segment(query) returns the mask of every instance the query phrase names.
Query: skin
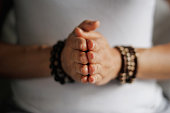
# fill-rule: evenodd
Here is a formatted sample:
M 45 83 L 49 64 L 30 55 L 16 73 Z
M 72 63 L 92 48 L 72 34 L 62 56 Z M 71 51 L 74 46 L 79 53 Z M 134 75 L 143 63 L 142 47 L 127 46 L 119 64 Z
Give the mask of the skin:
M 170 0 L 168 0 L 167 1 L 170 5 Z
M 52 48 L 51 46 L 37 45 L 33 45 L 25 46 L 8 44 L 3 42 L 0 42 L 0 77 L 3 78 L 17 78 L 24 79 L 33 78 L 46 77 L 50 77 L 50 71 L 49 67 L 50 63 L 49 60 L 50 56 L 50 52 Z M 71 65 L 70 61 L 71 62 L 74 62 L 71 67 L 73 68 L 64 68 L 65 71 L 72 77 L 77 81 L 81 80 L 76 77 L 80 72 L 80 68 L 78 67 L 82 65 L 81 64 L 77 62 L 80 62 L 79 53 L 82 53 L 87 50 L 86 44 L 86 40 L 80 37 L 76 37 L 72 35 L 76 29 L 75 29 L 69 36 L 62 54 L 63 54 L 61 60 L 65 59 L 62 62 L 63 67 L 67 64 Z M 85 30 L 85 31 L 92 30 L 96 29 L 98 27 L 96 23 L 95 25 L 88 27 L 88 26 L 95 23 L 88 23 L 88 21 L 84 21 L 85 25 L 80 24 L 78 27 Z M 82 46 L 83 48 L 79 46 L 81 42 L 85 42 L 84 46 Z M 75 73 L 74 75 L 70 75 L 70 70 L 74 71 L 71 73 Z M 86 64 L 87 61 L 83 61 L 80 63 Z M 66 57 L 63 58 L 63 56 L 66 56 Z M 67 56 L 72 56 L 70 57 L 72 58 L 68 57 Z M 79 78 L 83 75 L 77 77 L 79 77 Z M 67 62 L 64 61 L 69 61 Z M 76 66 L 76 71 L 75 69 Z
M 87 81 L 88 69 L 88 60 L 86 55 L 87 47 L 86 42 L 87 44 L 86 39 L 85 39 L 80 36 L 76 35 L 76 32 L 78 32 L 80 28 L 85 31 L 92 31 L 96 29 L 99 25 L 98 26 L 98 22 L 92 22 L 87 20 L 83 22 L 80 25 L 74 29 L 72 33 L 68 36 L 68 38 L 66 42 L 66 46 L 64 48 L 62 52 L 61 58 L 62 66 L 65 72 L 69 75 L 76 81 L 86 83 Z M 71 57 L 68 57 L 69 56 Z
M 103 85 L 107 83 L 111 80 L 115 78 L 116 78 L 117 74 L 119 71 L 121 66 L 120 65 L 121 61 L 119 52 L 115 49 L 110 47 L 110 46 L 104 36 L 103 37 L 100 33 L 92 31 L 86 32 L 85 32 L 79 28 L 76 33 L 76 35 L 85 38 L 87 41 L 87 45 L 89 52 L 87 52 L 87 57 L 89 64 L 89 66 L 88 67 L 90 76 L 88 77 L 87 81 L 93 84 L 99 85 Z M 104 63 L 103 60 L 103 59 L 105 59 Z
M 83 22 L 77 27 L 73 31 L 68 37 L 66 44 L 62 53 L 61 61 L 65 72 L 69 74 L 73 79 L 79 82 L 86 83 L 88 82 L 94 84 L 98 85 L 102 85 L 107 84 L 110 80 L 114 79 L 119 71 L 121 66 L 120 67 L 121 61 L 119 52 L 115 48 L 111 48 L 103 35 L 95 31 L 99 26 L 99 21 L 88 21 Z M 25 79 L 32 78 L 45 77 L 49 77 L 50 70 L 49 67 L 49 60 L 50 56 L 51 46 L 35 45 L 25 46 L 17 45 L 13 45 L 1 42 L 0 43 L 0 78 L 20 78 Z M 138 58 L 138 70 L 137 77 L 141 79 L 170 79 L 170 58 L 169 60 L 170 54 L 170 44 L 162 44 L 164 45 L 155 46 L 151 48 L 137 48 Z M 90 76 L 86 76 L 88 73 Z M 105 60 L 103 63 L 103 58 Z
M 82 37 L 86 39 L 87 41 L 87 46 L 89 50 L 88 54 L 87 52 L 87 57 L 90 65 L 89 66 L 89 73 L 90 75 L 88 79 L 86 80 L 90 82 L 90 83 L 98 85 L 102 85 L 106 84 L 111 80 L 115 78 L 120 69 L 121 65 L 120 55 L 118 51 L 114 48 L 111 48 L 107 42 L 104 36 L 97 32 L 93 31 L 86 32 L 80 29 L 78 29 L 77 35 Z M 170 43 L 166 44 L 157 46 L 150 48 L 137 48 L 138 62 L 138 70 L 137 77 L 141 79 L 158 79 L 160 80 L 165 79 L 169 79 L 170 77 L 170 58 L 169 60 L 170 54 Z M 104 63 L 102 59 L 106 59 L 104 61 Z
M 115 49 L 110 47 L 104 36 L 94 30 L 99 27 L 99 21 L 85 21 L 75 28 L 68 38 L 64 49 L 62 53 L 62 65 L 65 71 L 75 80 L 79 82 L 86 83 L 88 82 L 92 84 L 101 85 L 107 84 L 110 80 L 114 79 L 119 71 L 121 66 L 120 53 Z M 51 46 L 27 46 L 13 45 L 4 43 L 0 43 L 0 76 L 7 78 L 21 78 L 23 79 L 43 77 L 49 77 L 50 70 L 49 67 L 49 60 L 50 56 Z M 170 54 L 170 44 L 165 44 L 163 45 L 155 46 L 151 48 L 137 48 L 138 58 L 138 70 L 137 77 L 141 79 L 170 79 L 170 58 L 169 60 Z M 66 57 L 70 55 L 72 57 Z M 104 63 L 102 59 L 105 59 Z M 90 76 L 86 76 L 88 73 Z
M 50 55 L 51 47 L 47 46 L 36 46 L 38 45 L 32 46 L 26 46 L 14 45 L 1 42 L 0 43 L 0 77 L 3 78 L 18 78 L 20 79 L 31 78 L 48 77 L 50 72 L 49 65 L 50 65 L 49 61 Z

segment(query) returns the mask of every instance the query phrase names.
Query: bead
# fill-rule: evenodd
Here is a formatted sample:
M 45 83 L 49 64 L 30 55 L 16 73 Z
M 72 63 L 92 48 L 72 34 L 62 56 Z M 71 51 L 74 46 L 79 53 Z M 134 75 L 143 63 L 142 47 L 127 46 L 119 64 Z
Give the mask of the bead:
M 55 81 L 59 81 L 60 80 L 59 77 L 56 76 L 54 77 Z
M 128 76 L 132 76 L 133 74 L 133 72 L 131 70 L 128 74 L 130 75 Z
M 51 51 L 51 54 L 52 56 L 56 54 L 56 52 L 55 51 Z
M 120 76 L 125 77 L 126 77 L 126 73 L 121 73 Z
M 134 66 L 135 66 L 135 62 L 131 62 L 131 65 Z
M 51 62 L 54 62 L 55 60 L 54 56 L 53 58 L 52 56 L 50 59 Z
M 125 55 L 125 51 L 122 51 L 121 54 Z
M 135 55 L 132 55 L 131 58 L 132 59 L 134 60 L 135 59 Z
M 60 59 L 61 57 L 61 53 L 64 47 L 65 43 L 62 41 L 58 41 L 58 43 L 54 45 L 52 51 L 51 51 L 50 66 L 49 66 L 51 70 L 51 75 L 54 75 L 55 82 L 56 81 L 60 82 L 60 84 L 64 84 L 66 80 L 70 79 L 69 80 L 69 81 L 74 82 L 74 80 L 70 77 L 67 75 L 66 74 L 62 68 Z
M 131 57 L 127 57 L 127 60 L 130 61 L 131 61 Z
M 131 65 L 131 62 L 126 63 L 129 65 Z
M 125 52 L 129 52 L 129 49 L 127 48 L 125 48 Z
M 129 69 L 127 70 L 131 70 L 131 66 L 126 67 Z
M 62 85 L 66 83 L 65 82 L 64 80 L 60 80 L 60 82 Z
M 128 56 L 126 57 L 130 57 L 130 53 L 125 54 Z
M 125 48 L 121 46 L 119 47 L 121 51 L 125 50 L 123 49 Z
M 55 60 L 54 65 L 58 65 L 58 62 L 56 61 Z
M 122 66 L 120 70 L 119 74 L 117 78 L 121 83 L 129 83 L 133 82 L 133 79 L 136 78 L 137 59 L 135 49 L 133 47 L 129 46 L 118 46 L 114 47 L 119 50 L 118 51 L 121 53 L 122 65 Z
M 121 84 L 125 84 L 127 82 L 125 81 L 120 81 Z
M 131 70 L 134 71 L 135 69 L 135 67 L 133 66 L 131 66 Z
M 50 64 L 50 65 L 51 70 L 54 66 L 53 64 Z
M 132 83 L 134 80 L 132 77 L 129 81 L 129 83 Z

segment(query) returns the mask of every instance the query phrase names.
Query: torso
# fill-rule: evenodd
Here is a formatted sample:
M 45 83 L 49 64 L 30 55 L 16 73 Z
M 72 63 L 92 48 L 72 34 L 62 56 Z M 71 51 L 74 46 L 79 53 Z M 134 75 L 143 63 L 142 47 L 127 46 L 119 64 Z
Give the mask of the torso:
M 81 22 L 86 19 L 100 20 L 102 26 L 97 30 L 100 32 L 107 38 L 111 46 L 120 45 L 132 45 L 136 47 L 151 47 L 151 40 L 154 5 L 154 0 L 90 0 L 20 0 L 16 0 L 15 3 L 16 7 L 17 27 L 17 31 L 19 39 L 19 44 L 25 45 L 38 44 L 47 44 L 52 45 L 58 40 L 62 40 L 66 38 L 71 31 Z M 105 113 L 109 112 L 120 113 L 128 112 L 135 113 L 152 113 L 159 109 L 163 101 L 162 92 L 161 90 L 154 80 L 137 80 L 133 84 L 121 85 L 117 84 L 117 82 L 113 81 L 106 85 L 101 87 L 90 85 L 83 85 L 79 83 L 62 85 L 54 81 L 52 77 L 48 78 L 27 80 L 15 80 L 12 85 L 14 94 L 14 98 L 19 105 L 32 112 L 41 113 L 79 113 Z

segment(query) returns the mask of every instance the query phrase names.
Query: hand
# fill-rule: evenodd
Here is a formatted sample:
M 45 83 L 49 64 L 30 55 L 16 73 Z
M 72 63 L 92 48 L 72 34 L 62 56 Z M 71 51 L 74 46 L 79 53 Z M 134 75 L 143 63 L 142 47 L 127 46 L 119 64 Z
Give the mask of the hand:
M 86 44 L 86 40 L 85 39 L 81 37 L 77 37 L 75 34 L 79 28 L 83 29 L 85 31 L 90 31 L 95 30 L 98 26 L 98 22 L 96 21 L 91 21 L 85 20 L 87 21 L 82 22 L 79 26 L 75 28 L 73 32 L 69 35 L 64 48 L 62 52 L 61 57 L 62 66 L 65 72 L 70 76 L 76 81 L 81 81 L 85 83 L 87 80 L 87 76 L 84 75 L 88 75 L 88 60 L 86 54 L 87 48 Z M 83 75 L 85 76 L 82 76 Z
M 108 43 L 104 36 L 103 37 L 100 33 L 92 31 L 86 32 L 79 28 L 77 28 L 76 33 L 77 36 L 82 37 L 87 40 L 87 47 L 89 51 L 87 54 L 89 64 L 89 68 L 88 66 L 90 76 L 88 77 L 87 81 L 93 84 L 99 85 L 103 85 L 109 82 L 110 80 L 115 79 L 120 69 L 121 65 L 121 59 L 120 54 L 115 48 L 111 48 Z

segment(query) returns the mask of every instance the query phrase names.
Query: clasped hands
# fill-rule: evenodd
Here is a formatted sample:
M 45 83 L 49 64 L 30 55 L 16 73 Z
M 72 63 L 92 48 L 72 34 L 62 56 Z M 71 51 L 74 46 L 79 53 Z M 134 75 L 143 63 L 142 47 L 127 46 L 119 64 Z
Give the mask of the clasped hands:
M 120 53 L 114 48 L 110 47 L 105 37 L 99 33 L 95 31 L 100 25 L 100 21 L 96 21 L 84 20 L 79 26 L 74 29 L 72 33 L 68 36 L 66 43 L 61 55 L 61 60 L 64 71 L 76 81 L 84 83 L 90 82 L 89 83 L 97 85 L 102 85 L 107 84 L 110 80 L 115 79 L 119 71 L 121 66 L 121 62 Z

